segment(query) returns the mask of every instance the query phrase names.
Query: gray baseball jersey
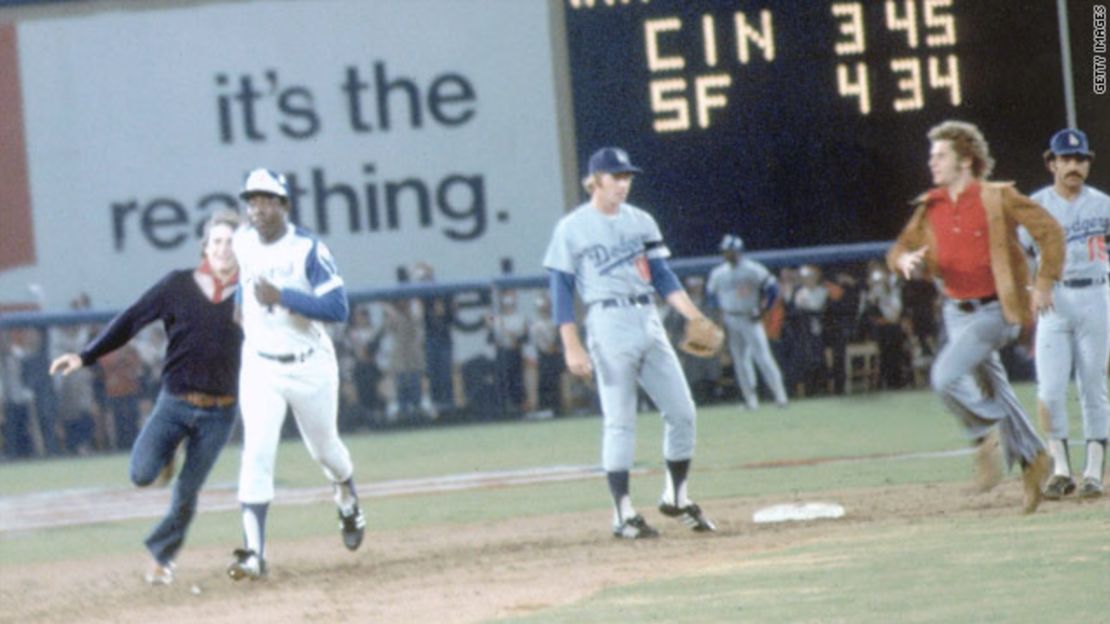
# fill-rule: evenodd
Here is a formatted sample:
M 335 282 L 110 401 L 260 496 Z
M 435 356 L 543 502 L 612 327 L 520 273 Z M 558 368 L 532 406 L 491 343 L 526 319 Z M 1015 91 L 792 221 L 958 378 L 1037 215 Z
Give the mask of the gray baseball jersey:
M 772 354 L 760 317 L 764 283 L 774 279 L 764 265 L 742 256 L 734 267 L 726 261 L 714 268 L 709 275 L 706 287 L 708 295 L 716 298 L 728 336 L 728 344 L 736 378 L 747 406 L 751 409 L 757 409 L 758 405 L 754 364 L 758 366 L 761 376 L 774 395 L 776 403 L 785 406 L 787 399 L 781 372 Z
M 653 288 L 648 258 L 667 258 L 669 254 L 655 219 L 645 211 L 625 203 L 609 217 L 587 202 L 562 218 L 555 229 L 543 262 L 545 268 L 575 275 L 575 287 L 589 311 L 586 320 L 587 346 L 596 374 L 604 424 L 601 461 L 606 472 L 629 471 L 634 459 L 638 382 L 662 413 L 664 424 L 663 455 L 671 462 L 692 458 L 694 445 L 695 405 L 675 351 L 669 341 L 652 298 Z
M 1074 366 L 1079 391 L 1085 438 L 1090 439 L 1106 439 L 1110 428 L 1110 403 L 1107 396 L 1107 364 L 1110 357 L 1110 288 L 1106 285 L 1109 268 L 1106 239 L 1110 232 L 1110 197 L 1098 190 L 1085 185 L 1075 200 L 1069 201 L 1057 193 L 1053 187 L 1044 188 L 1031 196 L 1057 219 L 1065 230 L 1066 256 L 1063 277 L 1053 292 L 1054 310 L 1038 320 L 1036 335 L 1036 364 L 1039 400 L 1049 414 L 1051 426 L 1049 438 L 1068 439 L 1068 422 L 1066 396 L 1070 373 Z M 1022 240 L 1030 247 L 1028 233 L 1022 231 Z

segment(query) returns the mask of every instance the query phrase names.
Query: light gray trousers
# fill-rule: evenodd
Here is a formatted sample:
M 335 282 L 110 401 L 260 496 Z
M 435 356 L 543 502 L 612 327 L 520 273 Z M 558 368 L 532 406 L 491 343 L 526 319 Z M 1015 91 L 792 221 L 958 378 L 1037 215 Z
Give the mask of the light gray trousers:
M 1003 317 L 1000 302 L 994 301 L 969 312 L 960 311 L 952 300 L 944 303 L 943 314 L 948 340 L 939 353 L 931 371 L 931 385 L 940 395 L 945 405 L 964 426 L 970 439 L 976 439 L 986 435 L 995 424 L 999 426 L 1006 464 L 1010 468 L 1017 459 L 1031 460 L 1045 445 L 1014 392 L 997 351 L 1016 338 L 1020 330 L 1019 326 L 1007 322 Z

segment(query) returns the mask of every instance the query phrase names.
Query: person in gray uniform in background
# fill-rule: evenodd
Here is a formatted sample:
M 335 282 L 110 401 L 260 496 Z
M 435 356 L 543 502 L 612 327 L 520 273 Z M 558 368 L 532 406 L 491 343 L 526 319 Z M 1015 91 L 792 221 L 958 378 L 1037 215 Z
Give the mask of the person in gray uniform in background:
M 762 322 L 762 316 L 773 305 L 778 294 L 777 281 L 764 265 L 743 255 L 744 243 L 738 235 L 726 234 L 719 245 L 725 261 L 710 272 L 706 291 L 721 310 L 736 378 L 747 406 L 751 410 L 758 409 L 758 394 L 753 362 L 759 369 L 760 374 L 774 396 L 777 406 L 784 407 L 788 404 L 781 371 L 772 354 Z
M 1053 175 L 1053 184 L 1033 194 L 1031 198 L 1045 208 L 1064 227 L 1066 256 L 1063 276 L 1054 289 L 1054 308 L 1040 319 L 1036 327 L 1035 360 L 1038 388 L 1038 412 L 1048 438 L 1048 450 L 1054 461 L 1054 473 L 1045 486 L 1044 497 L 1053 501 L 1076 491 L 1077 485 L 1071 474 L 1068 441 L 1067 387 L 1074 367 L 1079 395 L 1086 447 L 1085 468 L 1078 495 L 1087 498 L 1102 496 L 1107 436 L 1110 431 L 1110 403 L 1107 396 L 1107 375 L 1110 356 L 1110 289 L 1107 285 L 1108 262 L 1107 239 L 1110 234 L 1110 196 L 1085 184 L 1094 156 L 1083 131 L 1065 128 L 1054 135 L 1043 158 Z M 1022 230 L 1022 241 L 1028 249 L 1040 254 L 1029 233 Z
M 629 474 L 634 458 L 638 382 L 659 409 L 664 422 L 663 456 L 666 462 L 665 487 L 658 507 L 664 515 L 677 518 L 696 532 L 715 531 L 715 526 L 687 496 L 687 476 L 695 444 L 695 405 L 680 363 L 663 327 L 651 294 L 655 291 L 688 320 L 704 318 L 666 263 L 669 251 L 653 216 L 625 202 L 635 174 L 640 172 L 623 149 L 607 147 L 593 153 L 583 184 L 591 199 L 563 217 L 556 225 L 542 264 L 549 272 L 551 298 L 568 370 L 583 378 L 595 372 L 603 417 L 602 465 L 606 472 L 614 506 L 612 531 L 615 537 L 629 539 L 658 537 L 659 533 L 635 509 L 630 499 Z M 580 339 L 574 313 L 574 292 L 578 293 L 587 309 L 588 352 Z

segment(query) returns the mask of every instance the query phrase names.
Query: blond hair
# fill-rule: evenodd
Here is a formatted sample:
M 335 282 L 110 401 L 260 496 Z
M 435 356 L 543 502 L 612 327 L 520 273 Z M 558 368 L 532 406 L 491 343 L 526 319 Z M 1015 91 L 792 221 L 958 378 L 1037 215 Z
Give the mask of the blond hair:
M 967 122 L 952 120 L 948 120 L 930 129 L 927 135 L 930 141 L 935 142 L 943 140 L 949 141 L 957 155 L 960 159 L 969 158 L 972 162 L 971 169 L 974 178 L 985 178 L 989 176 L 993 169 L 995 162 L 990 153 L 989 146 L 982 133 L 975 125 Z
M 210 237 L 211 231 L 214 227 L 221 225 L 228 225 L 233 231 L 238 228 L 242 221 L 241 217 L 237 211 L 227 208 L 220 208 L 204 223 L 200 244 L 201 256 L 204 257 L 204 252 Z

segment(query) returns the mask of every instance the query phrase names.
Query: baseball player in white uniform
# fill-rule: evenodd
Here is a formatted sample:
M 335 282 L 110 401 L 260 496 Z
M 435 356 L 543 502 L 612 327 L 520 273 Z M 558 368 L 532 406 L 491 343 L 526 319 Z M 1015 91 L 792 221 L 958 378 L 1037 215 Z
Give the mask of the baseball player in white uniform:
M 615 537 L 629 539 L 658 537 L 659 533 L 637 513 L 630 500 L 629 473 L 634 461 L 637 396 L 637 382 L 660 409 L 664 423 L 663 455 L 666 462 L 665 488 L 658 507 L 664 515 L 678 518 L 696 532 L 714 531 L 715 527 L 687 496 L 687 476 L 695 444 L 695 404 L 678 359 L 664 330 L 651 293 L 655 291 L 688 320 L 703 318 L 665 261 L 670 255 L 655 219 L 646 212 L 625 202 L 635 173 L 640 173 L 623 149 L 609 147 L 598 150 L 589 160 L 589 173 L 583 183 L 591 199 L 563 217 L 556 226 L 543 263 L 549 272 L 551 299 L 568 369 L 577 376 L 588 376 L 595 370 L 603 418 L 602 466 L 606 472 L 614 506 L 612 531 Z M 588 352 L 581 342 L 575 320 L 573 296 L 576 290 L 588 310 L 586 321 Z
M 761 319 L 763 314 L 773 305 L 778 292 L 777 281 L 764 265 L 743 255 L 744 243 L 738 235 L 726 234 L 719 245 L 726 261 L 710 271 L 707 284 L 707 292 L 721 310 L 736 378 L 748 409 L 758 409 L 758 393 L 753 361 L 773 395 L 778 406 L 786 407 L 787 399 L 781 372 L 772 354 Z
M 1110 234 L 1110 196 L 1085 184 L 1094 155 L 1083 131 L 1065 128 L 1054 135 L 1044 156 L 1048 168 L 1053 174 L 1054 184 L 1037 192 L 1030 197 L 1046 208 L 1065 229 L 1066 257 L 1063 276 L 1055 288 L 1053 310 L 1039 319 L 1036 330 L 1035 360 L 1038 383 L 1038 408 L 1049 439 L 1049 451 L 1054 461 L 1054 473 L 1044 487 L 1044 498 L 1055 500 L 1077 491 L 1077 484 L 1071 474 L 1068 441 L 1067 387 L 1073 369 L 1077 380 L 1086 446 L 1086 465 L 1078 492 L 1080 497 L 1096 497 L 1102 495 L 1107 438 L 1110 431 L 1110 405 L 1107 394 L 1108 360 L 1110 356 L 1110 288 L 1107 284 L 1108 270 L 1107 238 Z M 1035 248 L 1027 232 L 1023 232 L 1023 242 L 1029 248 Z
M 290 407 L 308 451 L 333 484 L 343 541 L 348 550 L 357 550 L 362 540 L 365 523 L 352 479 L 353 467 L 348 450 L 339 437 L 337 428 L 338 370 L 334 347 L 322 323 L 346 321 L 348 305 L 344 284 L 328 248 L 313 234 L 288 222 L 289 196 L 284 176 L 262 168 L 249 172 L 240 195 L 247 204 L 248 223 L 235 233 L 233 247 L 240 264 L 241 315 L 244 334 L 240 380 L 240 402 L 244 431 L 238 495 L 242 508 L 245 547 L 238 549 L 227 573 L 234 579 L 256 579 L 266 574 L 265 545 L 266 512 L 274 494 L 274 466 L 282 425 Z

